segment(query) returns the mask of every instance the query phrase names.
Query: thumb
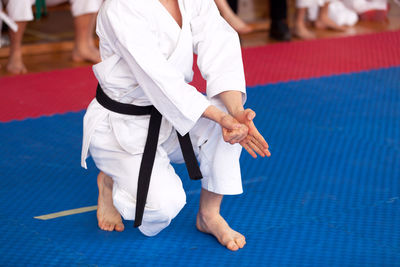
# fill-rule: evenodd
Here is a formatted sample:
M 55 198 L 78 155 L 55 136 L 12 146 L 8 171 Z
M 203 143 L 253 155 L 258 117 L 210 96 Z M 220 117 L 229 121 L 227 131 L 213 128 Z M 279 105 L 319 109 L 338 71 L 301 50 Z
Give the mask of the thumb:
M 253 110 L 250 109 L 246 109 L 245 111 L 245 115 L 248 120 L 253 120 L 255 118 L 256 114 Z

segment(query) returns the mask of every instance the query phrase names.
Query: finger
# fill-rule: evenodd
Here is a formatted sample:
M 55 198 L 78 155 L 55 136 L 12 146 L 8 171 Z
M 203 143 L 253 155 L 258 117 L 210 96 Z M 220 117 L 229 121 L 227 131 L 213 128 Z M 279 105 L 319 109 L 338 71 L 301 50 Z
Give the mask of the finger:
M 242 135 L 240 136 L 239 136 L 235 138 L 230 140 L 232 143 L 239 143 L 245 140 L 246 139 L 246 135 Z
M 265 156 L 270 157 L 271 155 L 271 154 L 268 148 L 266 148 L 260 143 L 259 142 L 254 136 L 250 136 L 249 134 L 248 138 L 251 142 L 259 148 L 265 155 Z
M 253 136 L 257 141 L 263 148 L 268 149 L 269 147 L 269 146 L 265 139 L 264 138 L 254 126 L 254 129 L 252 129 L 251 136 Z
M 236 131 L 236 136 L 231 140 L 234 141 L 235 143 L 239 143 L 245 139 L 248 135 L 248 130 L 246 126 L 244 124 L 243 127 L 241 129 L 237 130 Z
M 239 143 L 243 141 L 246 137 L 245 135 L 243 136 L 239 136 L 235 138 L 230 140 L 230 143 L 233 144 Z
M 222 128 L 222 133 L 223 139 L 226 143 L 228 141 L 227 134 L 227 130 L 224 128 Z
M 223 138 L 225 142 L 229 142 L 231 141 L 233 137 L 230 130 L 225 129 L 227 128 L 222 128 L 223 134 Z
M 257 145 L 260 149 L 264 149 L 264 147 L 262 143 L 254 136 L 252 135 L 250 135 L 248 136 L 249 140 L 250 140 Z
M 223 130 L 223 138 L 225 142 L 227 142 L 231 143 L 231 142 L 236 136 L 232 131 L 228 130 L 225 128 L 221 129 Z
M 265 157 L 266 154 L 254 143 L 250 140 L 247 144 L 248 144 L 250 148 L 258 154 L 263 157 Z
M 245 139 L 247 135 L 247 129 L 244 129 L 231 131 L 224 128 L 222 129 L 223 133 L 223 137 L 224 141 L 229 143 L 232 144 L 238 143 Z
M 265 144 L 261 143 L 257 138 L 251 135 L 248 136 L 249 140 L 250 140 L 260 149 L 264 152 L 264 154 L 268 155 L 269 151 L 268 149 L 269 147 L 267 143 L 265 141 Z M 266 143 L 266 147 L 265 145 Z
M 244 135 L 243 135 L 235 141 L 237 142 L 238 143 L 239 143 L 245 140 L 247 136 L 245 133 Z
M 249 147 L 247 143 L 244 142 L 246 141 L 243 141 L 240 143 L 245 150 L 254 158 L 257 158 L 257 156 L 255 152 Z

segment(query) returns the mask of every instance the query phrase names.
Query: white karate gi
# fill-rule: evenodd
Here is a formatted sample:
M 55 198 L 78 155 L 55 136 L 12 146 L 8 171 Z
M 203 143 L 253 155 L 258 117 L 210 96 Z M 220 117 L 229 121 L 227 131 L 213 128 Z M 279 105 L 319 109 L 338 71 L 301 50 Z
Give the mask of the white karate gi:
M 356 13 L 349 9 L 344 5 L 342 1 L 338 0 L 296 0 L 296 8 L 308 8 L 308 20 L 314 21 L 317 19 L 320 7 L 327 3 L 330 3 L 328 9 L 328 14 L 329 18 L 333 20 L 337 25 L 342 26 L 352 26 L 357 23 L 358 17 Z
M 338 1 L 332 1 L 329 6 L 328 9 L 328 15 L 337 25 L 342 26 L 353 26 L 357 23 L 358 19 L 358 17 L 357 13 L 352 10 L 345 5 L 342 1 L 336 0 Z
M 322 6 L 326 3 L 331 1 L 329 0 L 296 0 L 296 8 L 310 8 L 316 6 Z
M 33 20 L 33 16 L 32 7 L 35 3 L 35 0 L 1 0 L 5 5 L 5 9 L 9 16 L 15 21 L 29 21 Z M 99 9 L 103 1 L 104 0 L 69 0 L 71 7 L 71 11 L 73 16 L 77 16 L 90 13 L 96 13 Z M 67 0 L 46 0 L 46 6 L 52 6 L 57 5 L 69 1 Z
M 163 116 L 158 146 L 142 223 L 139 228 L 142 233 L 149 236 L 155 235 L 165 228 L 184 206 L 186 197 L 180 179 L 169 162 L 183 162 L 175 128 L 182 136 L 189 131 L 203 176 L 202 187 L 209 191 L 221 194 L 241 194 L 242 189 L 239 160 L 241 149 L 240 145 L 231 145 L 223 141 L 220 126 L 214 122 L 200 116 L 211 103 L 219 107 L 224 108 L 217 95 L 223 91 L 233 90 L 242 92 L 244 102 L 246 97 L 244 74 L 238 35 L 220 16 L 213 0 L 194 1 L 188 0 L 178 0 L 182 18 L 182 30 L 159 0 L 107 0 L 99 12 L 97 24 L 102 62 L 94 66 L 94 72 L 105 93 L 116 101 L 138 105 L 154 105 Z M 84 134 L 82 152 L 82 166 L 86 167 L 85 161 L 89 150 L 98 168 L 114 179 L 113 200 L 115 206 L 125 220 L 134 220 L 138 173 L 147 134 L 149 116 L 133 116 L 118 114 L 105 109 L 94 99 L 89 106 L 84 119 Z M 203 76 L 207 81 L 207 97 L 188 84 L 192 79 L 193 51 L 198 54 L 198 64 Z
M 387 10 L 388 8 L 388 1 L 386 0 L 343 0 L 344 4 L 349 8 L 359 14 L 361 14 L 370 10 Z

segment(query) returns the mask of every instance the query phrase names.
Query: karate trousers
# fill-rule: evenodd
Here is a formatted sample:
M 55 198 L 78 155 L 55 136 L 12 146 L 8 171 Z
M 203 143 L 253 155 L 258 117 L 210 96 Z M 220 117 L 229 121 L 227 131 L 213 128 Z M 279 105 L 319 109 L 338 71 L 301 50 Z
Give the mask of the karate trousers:
M 111 117 L 116 114 L 111 112 L 109 116 L 98 122 L 95 130 L 90 139 L 89 151 L 97 167 L 113 179 L 113 204 L 125 220 L 134 220 L 138 177 L 143 151 L 141 150 L 146 140 L 148 124 L 148 116 L 135 116 L 123 115 L 122 123 L 113 123 Z M 186 203 L 186 196 L 180 179 L 175 172 L 171 164 L 184 162 L 176 131 L 170 127 L 169 133 L 159 133 L 166 136 L 165 141 L 159 142 L 154 163 L 142 224 L 139 229 L 144 235 L 154 236 L 170 224 L 171 220 L 176 216 Z M 211 192 L 224 195 L 231 195 L 243 193 L 239 161 L 242 147 L 238 144 L 232 145 L 223 140 L 221 127 L 215 122 L 201 117 L 190 132 L 191 139 L 196 156 L 199 162 L 203 178 L 201 182 L 203 188 Z M 103 108 L 94 100 L 89 107 L 88 111 Z M 122 136 L 123 140 L 118 133 L 122 128 L 129 129 L 129 133 Z M 161 126 L 161 131 L 165 131 L 165 127 Z
M 12 20 L 17 21 L 28 21 L 33 20 L 33 16 L 32 7 L 35 3 L 35 0 L 0 0 L 3 2 L 6 11 Z M 103 1 L 104 0 L 69 0 L 71 7 L 71 11 L 73 16 L 78 16 L 86 14 L 99 12 L 98 11 Z M 46 6 L 52 6 L 67 2 L 68 0 L 46 0 Z

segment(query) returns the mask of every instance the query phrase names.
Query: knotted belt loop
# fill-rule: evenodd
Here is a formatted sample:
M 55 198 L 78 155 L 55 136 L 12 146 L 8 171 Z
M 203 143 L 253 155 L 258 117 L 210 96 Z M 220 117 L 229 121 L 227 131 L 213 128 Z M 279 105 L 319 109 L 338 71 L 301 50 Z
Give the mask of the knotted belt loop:
M 158 110 L 153 106 L 138 106 L 117 102 L 106 95 L 98 83 L 96 94 L 96 99 L 102 106 L 111 111 L 122 114 L 129 115 L 150 115 L 149 127 L 139 172 L 137 195 L 134 227 L 137 227 L 141 225 L 148 193 L 151 175 L 154 164 L 158 143 L 159 134 L 161 126 L 162 116 Z M 177 132 L 179 142 L 188 172 L 191 179 L 196 180 L 201 179 L 202 175 L 197 162 L 189 134 L 182 136 Z
M 121 103 L 114 100 L 107 96 L 102 89 L 100 85 L 101 84 L 98 84 L 96 92 L 96 98 L 99 103 L 104 107 L 109 110 L 114 112 L 126 115 L 150 115 L 152 111 L 153 107 L 154 106 L 138 106 L 130 104 Z

